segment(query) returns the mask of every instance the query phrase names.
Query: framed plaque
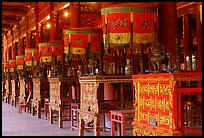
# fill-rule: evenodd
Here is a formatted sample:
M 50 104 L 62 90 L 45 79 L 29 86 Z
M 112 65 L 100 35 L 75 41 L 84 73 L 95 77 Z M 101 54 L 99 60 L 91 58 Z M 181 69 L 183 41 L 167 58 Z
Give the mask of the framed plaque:
M 157 125 L 156 118 L 149 118 L 149 124 L 155 126 Z

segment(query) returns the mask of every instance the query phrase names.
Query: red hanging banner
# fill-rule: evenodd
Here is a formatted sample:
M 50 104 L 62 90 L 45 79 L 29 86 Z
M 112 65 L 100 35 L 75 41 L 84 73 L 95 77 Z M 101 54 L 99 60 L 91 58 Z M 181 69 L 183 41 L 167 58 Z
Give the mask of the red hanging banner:
M 101 33 L 92 33 L 91 35 L 90 33 L 91 42 L 90 40 L 91 44 L 91 51 L 94 52 L 98 52 L 99 51 L 99 47 L 100 47 L 102 43 L 102 39 L 103 37 Z
M 40 46 L 39 48 L 40 56 L 52 56 L 52 46 Z
M 120 13 L 112 13 L 107 15 L 108 32 L 108 42 L 111 44 L 120 44 L 124 46 L 126 44 L 130 44 L 131 39 L 130 38 L 130 23 L 131 25 L 130 20 L 130 13 L 122 12 Z
M 17 65 L 24 65 L 24 60 L 25 56 L 23 55 L 19 56 L 16 56 L 16 59 Z
M 87 48 L 88 46 L 88 34 L 71 34 L 71 47 L 78 48 Z
M 154 41 L 155 41 L 156 30 L 157 16 L 157 12 L 155 10 L 151 10 L 151 8 L 147 11 L 146 12 L 142 11 L 146 8 L 141 8 L 141 12 L 134 12 L 133 15 L 133 43 L 150 43 Z M 151 11 L 154 11 L 152 12 L 148 12 Z
M 25 54 L 25 61 L 32 61 L 32 52 L 28 52 L 26 53 Z
M 58 46 L 54 46 L 54 56 L 61 56 L 64 52 L 64 45 L 56 45 Z
M 39 52 L 37 51 L 38 52 L 34 52 L 34 61 L 39 61 L 40 59 Z

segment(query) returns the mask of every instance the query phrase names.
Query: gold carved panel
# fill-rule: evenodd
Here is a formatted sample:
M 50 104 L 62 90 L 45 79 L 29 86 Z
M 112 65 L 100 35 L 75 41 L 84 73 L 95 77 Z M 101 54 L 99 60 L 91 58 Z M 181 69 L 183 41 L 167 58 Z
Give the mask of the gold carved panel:
M 151 84 L 150 82 L 149 87 L 149 94 L 159 94 L 158 84 Z
M 15 80 L 11 80 L 12 86 L 12 95 L 14 98 L 16 94 L 15 91 Z
M 33 99 L 35 100 L 39 100 L 40 102 L 41 98 L 40 91 L 40 87 L 41 83 L 39 82 L 33 82 Z
M 81 97 L 80 109 L 86 110 L 87 111 L 91 111 L 97 113 L 99 113 L 99 110 L 97 96 L 97 90 L 99 86 L 99 83 L 94 83 L 94 82 L 92 83 L 81 83 L 80 86 L 81 91 L 81 95 L 80 99 Z M 80 113 L 80 117 L 86 122 L 84 123 L 87 123 L 93 120 L 95 117 L 94 115 L 90 115 L 85 113 Z
M 172 136 L 172 133 L 165 132 L 161 130 L 159 131 L 160 130 L 156 130 L 156 131 L 150 128 L 144 129 L 145 128 L 134 127 L 133 130 L 133 135 L 136 136 Z
M 61 104 L 60 95 L 60 84 L 62 83 L 58 82 L 50 82 L 50 102 L 52 103 Z

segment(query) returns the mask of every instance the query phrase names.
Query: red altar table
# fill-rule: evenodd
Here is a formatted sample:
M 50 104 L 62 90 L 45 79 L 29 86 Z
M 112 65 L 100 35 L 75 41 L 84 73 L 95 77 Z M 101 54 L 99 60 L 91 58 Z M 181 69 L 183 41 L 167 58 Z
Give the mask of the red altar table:
M 119 133 L 120 136 L 125 136 L 125 125 L 126 123 L 130 124 L 132 123 L 134 115 L 134 110 L 112 110 L 110 111 L 111 113 L 111 136 L 114 136 L 114 124 L 116 121 L 117 125 L 117 126 Z M 131 119 L 132 121 L 127 121 L 127 119 Z M 120 126 L 121 124 L 121 128 Z
M 21 79 L 19 80 L 20 84 L 20 91 L 19 100 L 19 104 L 23 104 L 26 103 L 27 99 L 28 98 L 29 98 L 32 99 L 33 95 L 33 84 L 32 79 L 28 78 L 30 79 Z M 30 95 L 32 96 L 28 97 L 30 92 L 32 94 Z M 30 107 L 27 109 L 32 109 Z M 29 111 L 30 113 L 32 112 L 30 111 Z M 25 110 L 26 112 L 26 107 Z
M 35 78 L 31 79 L 33 80 L 33 97 L 31 107 L 32 116 L 33 114 L 34 116 L 37 109 L 37 118 L 40 118 L 41 116 L 41 108 L 44 104 L 44 98 L 49 98 L 50 88 L 49 82 L 47 78 Z
M 54 113 L 57 113 L 57 115 L 55 115 L 59 117 L 58 124 L 59 122 L 59 128 L 62 128 L 63 126 L 63 121 L 70 121 L 71 119 L 71 103 L 75 101 L 72 98 L 72 87 L 70 86 L 74 86 L 75 88 L 75 95 L 79 95 L 79 89 L 78 77 L 74 77 L 70 76 L 71 77 L 57 78 L 48 78 L 48 80 L 50 83 L 50 94 L 49 111 L 49 115 L 50 123 L 53 124 Z M 77 102 L 77 99 L 76 100 Z
M 6 80 L 6 85 L 5 83 L 6 87 L 6 94 L 5 95 L 6 103 L 10 104 L 11 100 L 12 90 L 12 85 L 11 80 Z
M 79 77 L 80 87 L 81 92 L 80 101 L 80 109 L 78 109 L 79 117 L 78 122 L 79 120 L 78 127 L 78 132 L 80 136 L 84 136 L 84 129 L 85 129 L 84 125 L 93 122 L 94 133 L 95 137 L 100 135 L 100 118 L 99 120 L 100 115 L 110 111 L 111 110 L 118 110 L 119 108 L 117 105 L 120 105 L 120 108 L 126 108 L 125 107 L 125 105 L 130 104 L 124 102 L 123 96 L 127 90 L 123 85 L 129 83 L 131 88 L 132 80 L 130 75 L 105 75 L 103 76 L 85 76 Z M 106 103 L 103 96 L 103 89 L 104 83 L 108 83 L 113 84 L 111 85 L 117 84 L 118 91 L 120 94 L 120 98 L 122 99 L 116 99 L 121 101 L 114 101 L 112 102 L 111 100 Z M 105 124 L 103 124 L 103 128 L 105 128 Z
M 173 136 L 184 135 L 187 130 L 184 126 L 184 120 L 185 116 L 184 109 L 184 98 L 183 94 L 188 94 L 192 95 L 193 94 L 197 95 L 202 94 L 202 87 L 198 84 L 202 82 L 202 72 L 187 72 L 183 73 L 170 73 L 152 74 L 148 74 L 132 75 L 133 83 L 135 87 L 135 111 L 134 122 L 132 123 L 133 127 L 133 135 L 138 136 Z M 187 128 L 191 128 L 191 133 L 195 133 L 198 135 L 202 134 L 202 129 L 192 128 L 191 126 Z M 202 114 L 197 113 L 198 117 Z M 200 133 L 196 132 L 200 129 Z
M 19 87 L 20 89 L 19 82 L 18 80 L 11 80 L 12 88 L 11 102 L 12 107 L 14 105 L 15 108 L 16 106 L 16 105 L 19 99 L 18 99 L 20 94 L 20 90 Z

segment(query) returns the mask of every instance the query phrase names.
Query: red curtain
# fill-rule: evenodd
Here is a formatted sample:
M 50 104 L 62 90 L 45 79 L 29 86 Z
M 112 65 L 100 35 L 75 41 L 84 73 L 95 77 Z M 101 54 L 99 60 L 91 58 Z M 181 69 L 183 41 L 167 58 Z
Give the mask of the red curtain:
M 40 49 L 40 50 L 39 53 L 40 51 L 40 56 L 52 56 L 52 46 L 40 46 L 39 50 Z
M 64 52 L 64 45 L 57 45 L 59 46 L 54 46 L 54 56 L 61 56 Z

